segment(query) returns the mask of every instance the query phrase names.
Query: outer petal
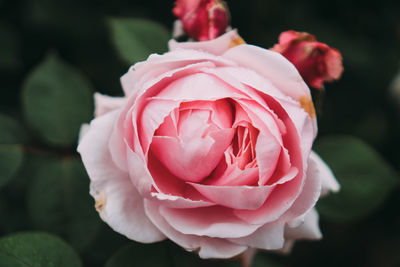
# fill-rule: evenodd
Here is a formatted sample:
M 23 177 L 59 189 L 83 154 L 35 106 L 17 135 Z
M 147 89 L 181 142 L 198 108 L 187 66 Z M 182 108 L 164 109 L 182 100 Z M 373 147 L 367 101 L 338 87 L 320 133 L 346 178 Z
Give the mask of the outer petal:
M 226 33 L 217 38 L 208 41 L 196 42 L 177 42 L 173 39 L 169 41 L 168 46 L 169 44 L 169 50 L 172 51 L 180 49 L 186 49 L 201 50 L 216 55 L 222 55 L 226 51 L 232 47 L 245 43 L 243 39 L 238 35 L 237 30 L 233 30 Z
M 310 96 L 309 89 L 293 64 L 280 54 L 256 46 L 248 45 L 240 45 L 232 48 L 222 55 L 223 57 L 233 61 L 244 67 L 254 70 L 269 80 L 278 88 L 287 95 L 298 101 L 303 96 Z
M 321 180 L 319 176 L 315 165 L 310 164 L 306 172 L 305 182 L 303 186 L 302 190 L 300 194 L 292 206 L 282 217 L 286 221 L 293 227 L 297 226 L 302 223 L 305 219 L 306 214 L 314 207 L 320 196 L 321 192 Z
M 321 239 L 322 237 L 318 224 L 319 218 L 318 214 L 315 208 L 312 208 L 305 214 L 304 221 L 301 225 L 297 227 L 293 227 L 287 226 L 285 230 L 285 238 L 290 240 L 307 239 Z
M 301 106 L 313 119 L 314 131 L 314 135 L 316 135 L 317 129 L 315 112 L 311 96 L 309 89 L 297 70 L 295 66 L 291 63 L 283 56 L 281 54 L 254 46 L 248 45 L 242 45 L 229 49 L 226 53 L 222 54 L 224 58 L 231 60 L 239 64 L 240 66 L 251 69 L 255 71 L 272 82 L 275 87 L 280 89 L 284 94 L 291 97 L 299 102 Z
M 132 96 L 135 98 L 144 85 L 150 83 L 155 84 L 154 80 L 158 77 L 172 70 L 179 69 L 192 64 L 208 62 L 218 66 L 228 66 L 235 65 L 234 62 L 227 60 L 222 57 L 218 57 L 212 54 L 199 50 L 183 49 L 179 49 L 163 54 L 164 55 L 153 54 L 145 61 L 137 63 L 130 68 L 126 74 L 121 77 L 121 83 L 126 96 Z
M 230 209 L 219 207 L 220 206 L 192 209 L 172 209 L 161 206 L 159 210 L 160 213 L 168 223 L 170 225 L 176 230 L 184 234 L 191 234 L 199 236 L 204 236 L 222 238 L 233 238 L 246 236 L 257 230 L 262 225 L 250 224 L 241 220 L 234 215 Z
M 124 97 L 112 97 L 104 95 L 101 94 L 96 92 L 94 95 L 95 105 L 95 117 L 97 117 L 116 109 L 122 107 L 126 100 L 126 98 Z
M 232 242 L 243 245 L 247 245 L 250 247 L 269 250 L 281 249 L 284 245 L 285 240 L 284 235 L 285 221 L 279 220 L 274 222 L 268 223 L 261 227 L 251 235 L 245 237 L 233 239 L 228 239 Z
M 275 189 L 271 194 L 262 207 L 257 210 L 252 211 L 250 210 L 235 210 L 235 214 L 239 217 L 251 223 L 260 223 L 264 224 L 270 222 L 276 221 L 281 216 L 292 207 L 293 203 L 298 199 L 304 185 L 305 180 L 304 176 L 305 174 L 304 170 L 302 152 L 300 149 L 300 137 L 294 124 L 285 110 L 283 110 L 282 106 L 273 99 L 268 99 L 268 103 L 271 108 L 285 124 L 287 130 L 286 134 L 282 136 L 285 146 L 291 154 L 291 165 L 297 168 L 298 172 L 297 176 L 290 181 L 279 185 Z
M 329 191 L 336 192 L 340 191 L 340 185 L 335 178 L 334 174 L 324 161 L 313 151 L 312 151 L 310 155 L 310 164 L 314 164 L 316 171 L 317 169 L 316 176 L 317 174 L 320 180 L 321 178 L 322 186 L 322 190 L 321 195 L 323 196 L 329 193 Z
M 101 218 L 105 221 L 116 231 L 132 239 L 140 242 L 149 243 L 163 240 L 165 237 L 154 225 L 145 214 L 143 204 L 143 200 L 131 182 L 128 173 L 122 171 L 115 166 L 108 150 L 108 142 L 114 122 L 118 113 L 114 111 L 106 114 L 92 121 L 89 129 L 82 139 L 78 147 L 78 152 L 80 153 L 85 166 L 91 180 L 91 195 L 96 199 L 96 207 L 100 214 Z
M 242 246 L 231 242 L 225 239 L 205 237 L 206 236 L 198 236 L 187 234 L 183 234 L 177 231 L 169 225 L 160 213 L 158 204 L 152 201 L 145 200 L 145 209 L 146 213 L 155 225 L 170 239 L 187 250 L 192 251 L 198 251 L 201 258 L 231 258 L 244 252 L 247 248 L 247 246 Z

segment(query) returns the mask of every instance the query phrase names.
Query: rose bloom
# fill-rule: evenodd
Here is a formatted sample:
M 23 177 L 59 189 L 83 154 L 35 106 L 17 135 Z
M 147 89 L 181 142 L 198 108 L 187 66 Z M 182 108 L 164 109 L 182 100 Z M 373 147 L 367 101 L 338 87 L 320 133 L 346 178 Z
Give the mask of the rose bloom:
M 182 27 L 185 33 L 196 40 L 204 41 L 211 40 L 216 38 L 225 32 L 229 24 L 229 12 L 226 3 L 221 0 L 176 0 L 173 14 L 180 19 Z
M 187 250 L 198 252 L 201 258 L 229 258 L 252 249 L 259 249 L 287 251 L 296 239 L 319 239 L 321 235 L 318 224 L 318 215 L 314 207 L 321 194 L 338 190 L 339 186 L 329 168 L 311 149 L 317 131 L 315 115 L 309 89 L 294 66 L 280 54 L 255 46 L 244 44 L 235 31 L 231 31 L 212 41 L 178 43 L 173 40 L 169 42 L 170 52 L 160 55 L 153 54 L 146 61 L 135 64 L 121 79 L 125 97 L 114 98 L 96 94 L 96 118 L 87 126 L 83 128 L 78 149 L 91 180 L 90 193 L 96 201 L 95 205 L 102 219 L 116 231 L 135 241 L 147 243 L 170 239 Z
M 279 40 L 279 44 L 276 44 L 271 50 L 280 53 L 296 66 L 301 75 L 309 86 L 319 89 L 323 88 L 323 82 L 331 82 L 339 79 L 343 71 L 342 61 L 342 57 L 340 53 L 337 49 L 329 47 L 329 46 L 316 40 L 315 36 L 305 32 L 298 32 L 292 30 L 280 33 Z

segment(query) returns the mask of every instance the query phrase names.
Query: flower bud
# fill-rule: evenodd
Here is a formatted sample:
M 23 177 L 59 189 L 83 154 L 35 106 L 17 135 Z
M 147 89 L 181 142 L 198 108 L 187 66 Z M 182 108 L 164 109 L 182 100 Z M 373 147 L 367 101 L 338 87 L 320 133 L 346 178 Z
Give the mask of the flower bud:
M 338 50 L 316 40 L 315 36 L 304 32 L 296 32 L 291 30 L 291 31 L 282 32 L 279 37 L 279 44 L 275 44 L 270 50 L 281 53 L 285 57 L 292 63 L 293 63 L 307 84 L 312 87 L 319 89 L 323 88 L 323 82 L 330 82 L 339 79 L 343 71 L 342 58 L 341 54 Z
M 205 41 L 214 39 L 223 34 L 226 30 L 229 24 L 229 12 L 226 3 L 220 0 L 177 0 L 172 13 L 182 21 L 184 32 L 191 37 L 199 41 Z

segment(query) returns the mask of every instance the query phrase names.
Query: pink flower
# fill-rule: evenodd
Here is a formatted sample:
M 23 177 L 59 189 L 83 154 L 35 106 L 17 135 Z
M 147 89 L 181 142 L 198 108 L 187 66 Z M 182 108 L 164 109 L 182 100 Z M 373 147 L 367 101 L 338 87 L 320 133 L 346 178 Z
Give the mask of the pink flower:
M 188 35 L 196 40 L 202 41 L 211 40 L 216 38 L 225 32 L 229 24 L 229 12 L 227 6 L 224 1 L 220 0 L 176 0 L 173 11 L 174 15 L 180 19 L 183 25 L 183 28 L 187 35 Z
M 343 71 L 342 60 L 342 56 L 338 50 L 330 47 L 324 43 L 318 42 L 314 36 L 308 33 L 302 32 L 296 32 L 291 30 L 291 31 L 282 32 L 279 37 L 279 44 L 276 44 L 271 50 L 280 53 L 296 66 L 301 75 L 308 85 L 318 89 L 322 88 L 324 82 L 330 82 L 339 79 Z
M 318 215 L 314 206 L 320 196 L 330 190 L 336 191 L 340 188 L 331 171 L 311 148 L 317 132 L 315 115 L 309 89 L 293 65 L 278 53 L 246 44 L 238 45 L 240 38 L 234 30 L 216 39 L 205 42 L 169 43 L 170 52 L 160 55 L 153 54 L 146 61 L 135 64 L 121 79 L 125 97 L 114 98 L 96 94 L 96 118 L 83 131 L 78 149 L 91 180 L 90 191 L 96 202 L 96 207 L 102 219 L 116 231 L 136 241 L 150 243 L 168 238 L 189 251 L 197 251 L 202 258 L 229 258 L 249 250 L 259 249 L 287 251 L 296 239 L 319 239 L 321 235 L 318 225 Z

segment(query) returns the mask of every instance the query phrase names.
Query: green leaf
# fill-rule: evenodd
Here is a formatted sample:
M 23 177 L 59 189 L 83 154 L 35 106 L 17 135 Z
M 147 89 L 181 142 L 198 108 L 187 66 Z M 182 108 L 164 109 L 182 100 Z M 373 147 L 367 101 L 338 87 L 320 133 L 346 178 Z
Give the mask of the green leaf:
M 322 216 L 328 219 L 336 221 L 344 221 L 357 220 L 374 212 L 382 203 L 390 192 L 398 182 L 395 171 L 382 159 L 382 157 L 369 146 L 360 140 L 349 136 L 330 136 L 332 137 L 321 138 L 316 144 L 315 150 L 327 163 L 333 171 L 341 186 L 340 192 L 328 196 L 319 201 L 318 205 L 318 209 Z
M 94 239 L 99 229 L 100 223 L 100 219 L 94 208 L 93 201 L 89 194 L 89 180 L 80 160 L 76 159 L 71 159 L 59 160 L 54 158 L 48 160 L 46 163 L 40 166 L 35 174 L 33 183 L 29 189 L 27 198 L 28 202 L 28 210 L 32 220 L 37 229 L 49 231 L 60 235 L 64 238 L 79 251 L 84 250 Z
M 130 267 L 134 266 L 159 267 L 170 267 L 168 253 L 167 248 L 164 243 L 148 244 L 141 244 L 133 242 L 124 246 L 120 249 L 106 262 L 105 267 Z
M 120 56 L 126 63 L 131 64 L 136 63 L 134 62 L 145 60 L 151 53 L 162 53 L 167 51 L 167 43 L 170 38 L 170 34 L 166 28 L 155 22 L 143 19 L 113 18 L 108 20 L 108 22 L 111 32 L 112 41 Z
M 82 264 L 77 254 L 62 240 L 56 236 L 44 233 L 27 232 L 25 233 L 18 233 L 7 236 L 0 239 L 0 266 L 5 267 L 80 267 Z
M 90 120 L 92 116 L 92 96 L 89 82 L 76 70 L 62 61 L 55 54 L 51 54 L 30 74 L 25 83 L 22 94 L 23 102 L 23 106 L 28 123 L 33 127 L 44 140 L 51 144 L 65 146 L 71 145 L 76 142 L 81 124 Z
M 23 158 L 23 153 L 19 145 L 10 145 L 0 144 L 0 188 L 6 184 L 14 175 L 18 169 L 21 165 Z
M 19 122 L 12 118 L 8 116 L 1 114 L 0 115 L 0 144 L 16 144 L 25 142 L 28 138 L 27 139 L 26 131 L 22 125 Z
M 50 155 L 30 151 L 24 153 L 24 157 L 21 165 L 7 185 L 0 193 L 0 230 L 4 233 L 10 233 L 28 229 L 32 229 L 31 219 L 27 211 L 26 198 L 27 190 L 31 188 L 32 183 L 39 167 L 47 164 L 55 155 L 50 156 Z

